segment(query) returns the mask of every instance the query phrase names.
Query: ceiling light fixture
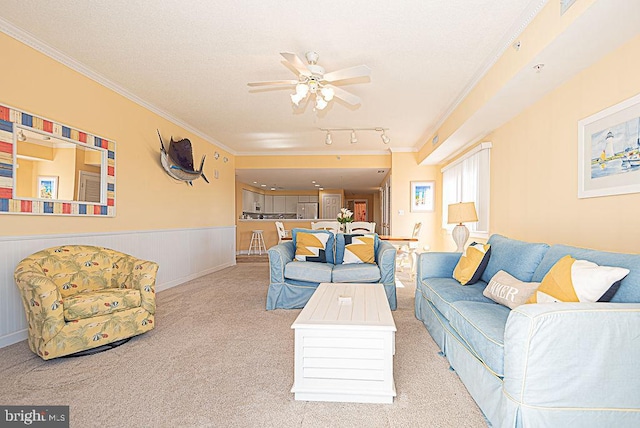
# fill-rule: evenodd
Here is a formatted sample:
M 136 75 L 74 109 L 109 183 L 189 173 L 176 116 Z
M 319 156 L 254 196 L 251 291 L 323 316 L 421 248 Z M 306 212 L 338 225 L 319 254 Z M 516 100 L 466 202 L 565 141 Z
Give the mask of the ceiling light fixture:
M 326 108 L 329 102 L 334 98 L 335 92 L 333 88 L 324 86 L 320 83 L 318 77 L 314 75 L 309 76 L 301 76 L 301 80 L 295 87 L 296 92 L 290 96 L 293 104 L 298 107 L 303 100 L 310 96 L 315 98 L 315 109 L 322 110 Z
M 358 142 L 358 141 L 355 130 L 352 130 L 351 135 L 351 136 L 350 140 L 351 144 L 354 144 Z
M 332 137 L 330 131 L 327 130 L 326 132 L 325 143 L 327 145 L 331 145 L 332 143 Z
M 386 134 L 384 130 L 383 129 L 381 136 L 381 138 L 384 144 L 388 144 L 390 143 L 390 139 Z
M 332 144 L 331 132 L 339 132 L 341 131 L 350 132 L 350 141 L 352 145 L 358 142 L 356 131 L 370 131 L 381 132 L 380 136 L 384 144 L 390 144 L 390 138 L 385 134 L 388 128 L 378 127 L 372 128 L 318 128 L 325 133 L 326 131 L 325 144 L 329 145 Z
M 19 141 L 23 142 L 27 140 L 27 138 L 23 132 L 22 130 L 19 130 L 17 134 L 17 137 Z

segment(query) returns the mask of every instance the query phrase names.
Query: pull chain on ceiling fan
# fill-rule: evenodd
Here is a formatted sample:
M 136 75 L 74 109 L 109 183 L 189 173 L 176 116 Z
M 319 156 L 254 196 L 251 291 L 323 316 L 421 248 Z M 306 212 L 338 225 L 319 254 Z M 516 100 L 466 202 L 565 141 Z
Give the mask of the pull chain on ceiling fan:
M 298 80 L 284 80 L 257 82 L 248 83 L 248 86 L 295 86 L 295 93 L 291 94 L 291 101 L 296 107 L 302 101 L 311 96 L 315 97 L 315 108 L 322 111 L 334 97 L 339 98 L 351 105 L 357 105 L 361 103 L 361 98 L 339 87 L 333 85 L 330 83 L 360 77 L 370 76 L 371 70 L 367 65 L 360 65 L 326 73 L 324 68 L 317 64 L 319 56 L 316 52 L 307 52 L 305 56 L 307 60 L 307 65 L 295 53 L 282 52 L 281 56 L 298 72 Z

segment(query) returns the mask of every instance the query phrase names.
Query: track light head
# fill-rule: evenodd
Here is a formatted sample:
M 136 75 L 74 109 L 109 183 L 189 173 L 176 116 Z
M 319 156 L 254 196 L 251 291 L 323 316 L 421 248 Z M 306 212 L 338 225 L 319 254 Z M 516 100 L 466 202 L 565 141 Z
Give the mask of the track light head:
M 390 138 L 386 135 L 385 130 L 383 130 L 381 136 L 381 138 L 384 144 L 389 144 L 390 142 Z
M 355 130 L 352 130 L 351 132 L 351 136 L 350 140 L 351 144 L 354 144 L 358 142 L 358 141 Z
M 327 145 L 331 145 L 332 143 L 332 137 L 330 132 L 328 131 L 327 131 L 325 139 L 325 144 Z

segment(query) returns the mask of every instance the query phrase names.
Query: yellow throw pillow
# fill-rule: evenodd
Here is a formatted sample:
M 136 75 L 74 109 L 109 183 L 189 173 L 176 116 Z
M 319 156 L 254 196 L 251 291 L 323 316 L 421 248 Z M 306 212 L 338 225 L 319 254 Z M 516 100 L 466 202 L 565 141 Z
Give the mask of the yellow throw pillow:
M 295 260 L 300 261 L 319 262 L 326 263 L 326 254 L 325 254 L 327 242 L 330 236 L 328 233 L 314 233 L 298 232 L 296 238 L 296 245 Z
M 617 267 L 600 266 L 592 262 L 584 260 L 577 260 L 569 255 L 560 258 L 544 277 L 538 290 L 528 299 L 527 303 L 576 302 L 596 302 L 629 273 L 628 269 Z
M 470 285 L 476 283 L 480 278 L 488 263 L 490 255 L 490 245 L 477 243 L 470 244 L 465 253 L 460 259 L 454 270 L 453 277 L 463 285 Z
M 372 235 L 368 235 L 364 236 L 352 236 L 351 244 L 345 245 L 345 250 L 343 264 L 367 263 L 371 264 L 375 264 L 374 242 L 376 238 Z

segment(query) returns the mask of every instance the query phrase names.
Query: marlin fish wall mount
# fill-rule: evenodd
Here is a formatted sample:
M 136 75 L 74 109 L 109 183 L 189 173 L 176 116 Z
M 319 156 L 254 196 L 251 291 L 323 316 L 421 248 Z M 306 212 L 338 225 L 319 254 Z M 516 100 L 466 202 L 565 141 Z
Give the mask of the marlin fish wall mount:
M 160 161 L 163 168 L 169 176 L 177 180 L 185 182 L 193 186 L 193 181 L 201 177 L 209 184 L 209 180 L 204 176 L 203 169 L 206 156 L 203 156 L 201 162 L 199 170 L 194 170 L 193 163 L 193 155 L 191 142 L 187 139 L 183 139 L 176 142 L 171 138 L 168 151 L 166 148 L 158 129 L 157 130 L 161 145 Z

